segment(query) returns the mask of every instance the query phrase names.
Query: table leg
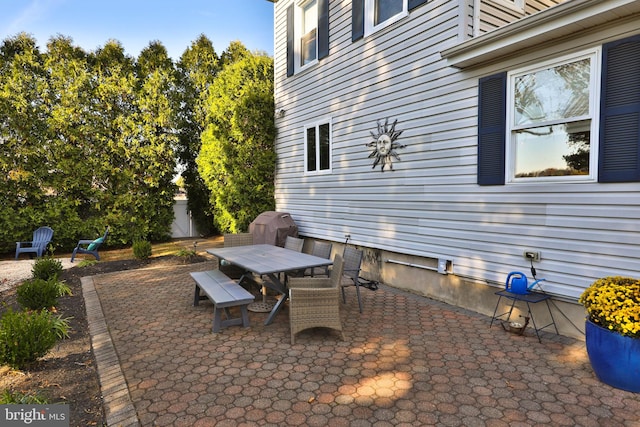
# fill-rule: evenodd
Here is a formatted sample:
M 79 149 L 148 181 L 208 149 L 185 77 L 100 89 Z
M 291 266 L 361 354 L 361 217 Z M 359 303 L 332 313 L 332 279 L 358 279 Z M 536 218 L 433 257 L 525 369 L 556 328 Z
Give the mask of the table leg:
M 281 294 L 281 296 L 275 304 L 272 309 L 264 324 L 267 325 L 271 324 L 275 316 L 284 304 L 288 296 L 285 285 L 281 282 L 277 275 L 271 273 L 266 275 L 271 279 L 273 286 L 272 288 Z
M 262 287 L 262 301 L 258 301 L 251 303 L 247 307 L 249 311 L 261 313 L 266 313 L 272 311 L 273 307 L 274 307 L 274 303 L 267 301 L 267 289 L 263 282 Z M 239 283 L 240 285 L 246 276 L 248 281 L 248 273 L 241 277 Z

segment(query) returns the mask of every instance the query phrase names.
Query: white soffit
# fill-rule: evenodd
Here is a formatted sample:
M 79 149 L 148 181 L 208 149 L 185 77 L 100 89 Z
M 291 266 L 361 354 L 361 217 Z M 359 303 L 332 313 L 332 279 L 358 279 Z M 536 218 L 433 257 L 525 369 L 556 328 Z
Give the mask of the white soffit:
M 499 58 L 556 40 L 608 22 L 626 18 L 640 13 L 640 0 L 569 0 L 563 3 L 459 44 L 451 48 L 441 51 L 441 56 L 447 59 L 449 65 L 462 69 L 491 62 Z

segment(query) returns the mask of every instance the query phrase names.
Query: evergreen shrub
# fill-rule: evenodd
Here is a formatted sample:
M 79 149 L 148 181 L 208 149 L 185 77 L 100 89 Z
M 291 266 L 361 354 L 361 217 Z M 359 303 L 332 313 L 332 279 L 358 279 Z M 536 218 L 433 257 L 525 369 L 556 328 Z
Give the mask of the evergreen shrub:
M 59 297 L 63 295 L 71 295 L 71 290 L 67 285 L 57 280 L 57 275 L 47 280 L 36 278 L 28 279 L 16 288 L 17 300 L 21 307 L 31 310 L 46 310 L 57 306 Z
M 52 278 L 57 278 L 60 273 L 62 272 L 63 268 L 61 261 L 53 258 L 49 256 L 36 259 L 32 269 L 32 273 L 34 278 L 48 280 Z
M 21 311 L 15 312 L 9 308 L 0 319 L 0 364 L 4 364 L 17 369 L 24 368 L 46 354 L 55 344 L 58 339 L 68 335 L 68 321 L 54 315 L 48 311 Z
M 132 247 L 134 255 L 137 259 L 147 259 L 151 256 L 152 252 L 152 246 L 150 242 L 145 240 L 138 240 L 133 243 Z

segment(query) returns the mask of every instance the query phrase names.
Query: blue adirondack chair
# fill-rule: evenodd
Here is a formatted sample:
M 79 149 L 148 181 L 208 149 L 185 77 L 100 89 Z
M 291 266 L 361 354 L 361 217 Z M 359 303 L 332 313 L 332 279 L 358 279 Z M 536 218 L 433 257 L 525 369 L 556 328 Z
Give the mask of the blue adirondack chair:
M 41 227 L 34 231 L 32 241 L 28 241 L 16 242 L 17 246 L 16 248 L 15 259 L 17 260 L 20 253 L 29 253 L 32 258 L 34 253 L 37 257 L 41 257 L 46 250 L 48 245 L 52 239 L 54 231 L 50 227 Z
M 103 236 L 97 239 L 93 240 L 89 239 L 85 239 L 79 240 L 77 245 L 72 252 L 71 261 L 72 262 L 74 261 L 75 257 L 78 253 L 85 254 L 89 254 L 94 256 L 99 262 L 100 256 L 98 252 L 99 247 L 106 241 L 109 231 L 109 226 L 107 226 L 106 230 Z

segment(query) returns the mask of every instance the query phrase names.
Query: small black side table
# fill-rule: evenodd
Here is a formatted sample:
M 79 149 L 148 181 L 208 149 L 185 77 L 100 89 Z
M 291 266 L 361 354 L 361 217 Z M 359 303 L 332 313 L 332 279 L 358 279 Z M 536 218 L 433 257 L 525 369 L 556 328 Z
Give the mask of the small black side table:
M 539 341 L 541 342 L 539 331 L 551 326 L 553 326 L 558 335 L 558 330 L 552 313 L 549 304 L 550 295 L 534 292 L 523 294 L 518 294 L 510 292 L 506 290 L 502 290 L 494 293 L 499 296 L 499 298 L 495 308 L 493 316 L 491 320 L 490 327 L 492 326 L 494 321 L 506 315 L 507 315 L 506 322 L 508 322 L 517 301 L 524 301 L 526 304 L 529 318 L 530 318 Z M 536 304 L 543 301 L 546 303 L 550 315 L 551 321 L 550 323 L 542 327 L 538 328 L 535 322 L 531 309 L 531 304 Z M 497 315 L 496 314 L 499 308 L 500 302 L 503 297 L 512 300 L 512 304 L 507 312 Z

